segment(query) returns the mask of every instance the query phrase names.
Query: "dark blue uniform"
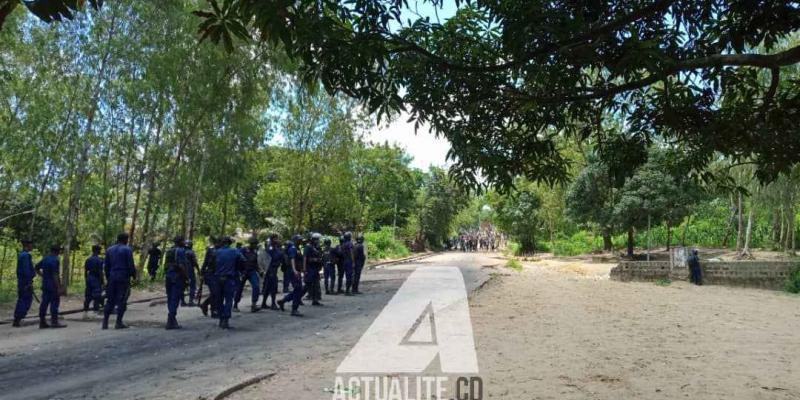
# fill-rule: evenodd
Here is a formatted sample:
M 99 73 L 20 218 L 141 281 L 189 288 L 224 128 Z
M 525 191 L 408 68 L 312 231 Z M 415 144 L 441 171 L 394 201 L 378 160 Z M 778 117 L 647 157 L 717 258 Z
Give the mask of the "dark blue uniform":
M 279 244 L 272 246 L 267 250 L 270 257 L 270 264 L 265 274 L 264 283 L 264 296 L 261 304 L 266 307 L 267 298 L 271 296 L 271 304 L 272 308 L 276 308 L 276 298 L 278 290 L 278 271 L 285 263 L 285 255 Z
M 14 320 L 20 320 L 25 318 L 33 302 L 33 280 L 35 276 L 35 272 L 31 254 L 27 251 L 23 250 L 18 256 L 17 265 L 17 288 L 18 298 L 15 309 L 14 316 Z
M 162 254 L 162 250 L 155 246 L 148 250 L 148 271 L 151 281 L 155 279 L 159 267 Z
M 238 284 L 237 276 L 240 265 L 244 262 L 244 258 L 239 250 L 230 248 L 228 245 L 215 251 L 216 268 L 215 273 L 215 277 L 217 285 L 217 292 L 222 302 L 220 318 L 226 320 L 230 318 L 233 304 L 234 297 Z
M 189 302 L 193 304 L 197 291 L 197 283 L 196 270 L 199 266 L 196 253 L 194 252 L 192 248 L 186 248 L 186 257 L 188 264 L 188 271 L 187 269 L 189 287 L 188 288 L 189 298 Z M 185 301 L 182 296 L 182 305 L 186 305 Z
M 698 255 L 692 255 L 686 260 L 690 270 L 690 282 L 699 285 L 703 284 L 702 270 L 700 264 Z
M 240 250 L 242 255 L 245 260 L 240 267 L 240 280 L 239 280 L 234 302 L 234 306 L 238 308 L 238 304 L 241 299 L 245 285 L 248 281 L 250 282 L 252 291 L 251 296 L 251 306 L 255 307 L 257 305 L 260 292 L 260 279 L 258 272 L 257 249 L 252 249 L 248 247 Z
M 340 247 L 340 251 L 342 259 L 342 262 L 346 279 L 346 291 L 349 293 L 353 285 L 354 264 L 353 255 L 353 244 L 351 240 L 346 240 Z
M 354 254 L 354 266 L 353 283 L 352 285 L 354 293 L 359 293 L 359 285 L 361 277 L 362 271 L 364 267 L 366 260 L 366 256 L 365 247 L 363 243 L 359 243 L 357 242 L 354 246 L 353 250 Z
M 60 304 L 60 297 L 58 291 L 59 284 L 58 280 L 60 271 L 60 262 L 58 257 L 54 255 L 47 255 L 35 267 L 42 277 L 42 296 L 39 311 L 40 320 L 44 320 L 48 307 L 50 310 L 51 318 L 57 318 Z
M 293 243 L 288 243 L 285 250 L 285 255 L 287 259 L 285 264 L 283 267 L 283 293 L 289 293 L 289 284 L 294 280 L 293 273 L 291 266 L 291 260 L 295 260 L 298 256 L 298 251 Z
M 217 281 L 215 275 L 216 256 L 215 255 L 216 247 L 208 247 L 204 257 L 204 261 L 201 272 L 205 283 L 209 289 L 209 296 L 201 303 L 201 307 L 204 311 L 204 315 L 210 305 L 211 310 L 211 316 L 215 318 L 218 317 L 220 305 L 219 298 Z
M 306 291 L 311 300 L 313 300 L 315 304 L 321 299 L 320 274 L 322 267 L 322 251 L 312 244 L 309 244 L 305 246 L 303 254 L 304 254 L 306 270 L 305 271 L 305 279 Z
M 334 263 L 336 267 L 338 280 L 337 287 L 337 293 L 342 293 L 343 291 L 344 275 L 345 277 L 344 260 L 342 254 L 342 248 L 343 242 L 340 242 L 340 244 L 333 248 L 331 252 Z
M 131 248 L 125 244 L 119 243 L 106 249 L 105 260 L 105 269 L 107 281 L 106 296 L 107 297 L 104 312 L 104 322 L 107 322 L 108 317 L 112 311 L 116 309 L 116 313 L 117 326 L 121 326 L 123 317 L 127 307 L 127 298 L 129 293 L 131 281 L 136 275 L 133 257 L 133 252 Z
M 326 294 L 329 294 L 335 290 L 336 273 L 335 270 L 335 249 L 328 246 L 323 249 L 323 258 L 324 280 L 325 290 Z
M 172 247 L 167 251 L 165 263 L 166 263 L 166 272 L 165 287 L 166 291 L 168 312 L 171 317 L 175 317 L 179 306 L 183 297 L 186 281 L 188 276 L 187 271 L 189 267 L 189 262 L 186 255 L 186 249 L 182 247 Z
M 95 312 L 99 312 L 102 301 L 102 291 L 104 280 L 104 275 L 103 270 L 104 260 L 98 255 L 93 255 L 85 261 L 85 280 L 86 284 L 84 300 L 84 311 L 89 311 L 89 304 L 93 304 L 93 309 Z

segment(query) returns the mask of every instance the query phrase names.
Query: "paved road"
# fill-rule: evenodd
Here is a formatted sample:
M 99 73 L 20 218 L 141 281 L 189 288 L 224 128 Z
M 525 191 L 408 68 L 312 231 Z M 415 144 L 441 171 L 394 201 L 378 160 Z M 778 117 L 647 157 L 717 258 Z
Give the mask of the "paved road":
M 343 358 L 412 271 L 419 266 L 457 266 L 462 271 L 468 290 L 473 290 L 488 278 L 488 271 L 483 267 L 501 263 L 497 258 L 484 254 L 444 253 L 418 261 L 368 271 L 363 279 L 364 296 L 329 296 L 324 299 L 325 307 L 303 307 L 306 317 L 294 318 L 285 313 L 270 311 L 236 313 L 231 321 L 232 330 L 224 331 L 216 328 L 216 321 L 203 317 L 198 308 L 179 310 L 179 320 L 185 329 L 167 332 L 163 328 L 166 311 L 164 305 L 136 304 L 129 309 L 126 320 L 133 328 L 124 331 L 100 330 L 99 319 L 84 321 L 79 313 L 66 318 L 69 328 L 57 330 L 39 330 L 32 325 L 19 329 L 0 326 L 0 396 L 4 399 L 185 399 L 212 398 L 227 388 L 253 377 L 275 372 L 274 382 L 291 382 L 309 366 L 334 365 Z M 307 391 L 320 395 L 320 387 L 308 386 Z M 278 398 L 296 398 L 290 390 Z

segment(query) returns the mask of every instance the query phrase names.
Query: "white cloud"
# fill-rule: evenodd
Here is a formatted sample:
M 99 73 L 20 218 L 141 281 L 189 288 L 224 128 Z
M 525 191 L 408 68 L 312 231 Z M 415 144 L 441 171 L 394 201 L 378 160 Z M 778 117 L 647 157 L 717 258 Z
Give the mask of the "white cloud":
M 413 157 L 412 166 L 426 171 L 430 166 L 447 167 L 451 165 L 451 161 L 446 160 L 446 156 L 451 147 L 448 141 L 443 138 L 436 138 L 427 125 L 421 125 L 415 135 L 413 122 L 407 122 L 409 116 L 403 113 L 388 125 L 376 126 L 366 134 L 366 139 L 376 143 L 387 142 L 391 144 L 395 144 L 404 149 Z

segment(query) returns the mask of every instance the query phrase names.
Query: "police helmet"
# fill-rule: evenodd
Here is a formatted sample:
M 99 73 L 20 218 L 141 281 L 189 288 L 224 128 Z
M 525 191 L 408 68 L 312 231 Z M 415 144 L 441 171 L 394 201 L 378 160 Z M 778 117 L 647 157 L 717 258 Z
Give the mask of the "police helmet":
M 311 236 L 311 240 L 315 242 L 318 242 L 322 237 L 322 235 L 318 233 L 313 233 Z
M 174 237 L 173 242 L 176 245 L 184 245 L 185 240 L 183 236 L 179 235 L 178 235 Z
M 185 242 L 185 246 L 190 249 L 193 247 L 193 242 L 190 240 L 186 240 Z
M 364 238 L 363 235 L 358 235 L 356 239 L 358 243 L 362 243 L 364 242 Z
M 326 245 L 331 245 L 331 239 L 329 238 L 325 238 L 323 242 Z
M 254 235 L 252 236 L 251 236 L 248 242 L 250 243 L 248 244 L 257 244 L 259 243 L 258 238 Z
M 233 242 L 232 238 L 229 236 L 224 236 L 221 240 L 221 244 L 224 245 L 231 245 Z
M 350 232 L 346 232 L 343 237 L 344 237 L 344 240 L 351 240 L 352 238 L 352 233 Z
M 292 241 L 295 243 L 298 243 L 302 242 L 303 239 L 301 235 L 297 234 L 292 237 Z

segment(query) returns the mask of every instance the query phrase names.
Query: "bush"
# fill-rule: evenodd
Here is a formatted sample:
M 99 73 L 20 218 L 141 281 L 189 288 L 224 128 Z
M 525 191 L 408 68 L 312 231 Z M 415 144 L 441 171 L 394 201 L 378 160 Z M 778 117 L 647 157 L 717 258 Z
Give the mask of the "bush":
M 506 267 L 516 271 L 522 271 L 523 267 L 521 263 L 517 260 L 515 259 L 511 259 L 507 261 Z
M 372 232 L 368 232 L 364 235 L 367 248 L 367 254 L 370 259 L 387 259 L 400 258 L 410 255 L 409 249 L 404 245 L 402 241 L 395 239 L 394 230 L 390 227 L 383 227 L 378 231 Z
M 551 248 L 554 255 L 559 256 L 572 256 L 589 253 L 602 248 L 602 237 L 594 235 L 585 231 L 580 231 L 569 237 L 561 236 L 553 241 Z
M 785 290 L 791 293 L 795 293 L 796 294 L 800 293 L 800 266 L 796 266 L 787 279 L 785 286 Z

